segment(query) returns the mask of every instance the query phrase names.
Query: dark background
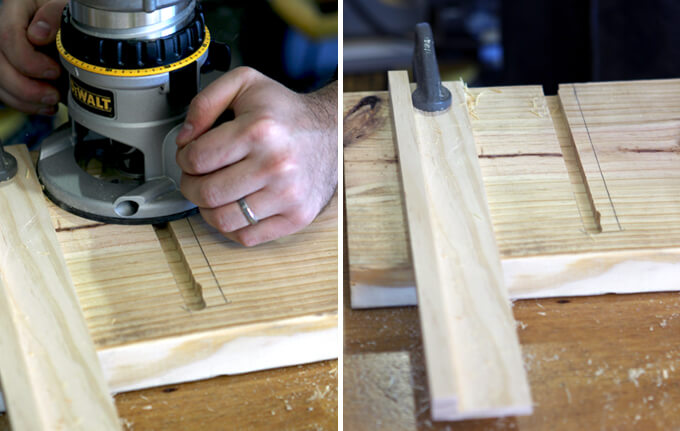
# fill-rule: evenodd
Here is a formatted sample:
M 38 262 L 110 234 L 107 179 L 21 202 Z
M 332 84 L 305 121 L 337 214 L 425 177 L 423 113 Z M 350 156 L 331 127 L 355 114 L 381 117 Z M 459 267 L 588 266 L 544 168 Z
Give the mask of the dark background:
M 384 77 L 376 75 L 388 69 L 408 67 L 411 59 L 403 55 L 397 61 L 385 60 L 383 70 L 376 64 L 361 66 L 362 61 L 353 55 L 352 44 L 365 44 L 400 40 L 404 42 L 402 55 L 412 40 L 412 27 L 419 20 L 431 22 L 435 37 L 436 47 L 443 79 L 456 79 L 460 76 L 472 85 L 480 86 L 499 85 L 542 84 L 546 94 L 555 94 L 558 83 L 612 80 L 671 78 L 680 76 L 680 2 L 673 0 L 574 0 L 568 1 L 524 0 L 345 0 L 345 90 L 385 89 Z M 388 14 L 370 13 L 386 6 L 403 13 L 401 21 L 391 15 L 389 24 L 380 21 Z

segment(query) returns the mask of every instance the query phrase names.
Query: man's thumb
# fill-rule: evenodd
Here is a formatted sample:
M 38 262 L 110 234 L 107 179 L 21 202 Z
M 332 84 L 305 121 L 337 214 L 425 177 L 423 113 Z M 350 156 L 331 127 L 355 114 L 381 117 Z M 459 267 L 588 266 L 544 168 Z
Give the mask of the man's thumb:
M 38 46 L 47 45 L 55 40 L 57 31 L 59 27 L 62 12 L 68 0 L 54 0 L 47 3 L 37 10 L 27 30 L 29 41 L 33 44 Z

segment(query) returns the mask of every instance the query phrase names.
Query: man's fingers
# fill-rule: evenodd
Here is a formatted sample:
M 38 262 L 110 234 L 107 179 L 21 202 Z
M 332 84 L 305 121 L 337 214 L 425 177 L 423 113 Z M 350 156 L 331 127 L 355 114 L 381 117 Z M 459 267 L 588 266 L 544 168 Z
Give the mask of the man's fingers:
M 28 28 L 27 32 L 29 40 L 32 44 L 40 46 L 47 45 L 55 40 L 57 31 L 59 27 L 63 10 L 68 0 L 53 0 L 41 7 L 35 14 Z
M 177 145 L 182 147 L 198 136 L 202 134 L 211 127 L 220 115 L 229 108 L 232 103 L 238 96 L 248 85 L 255 73 L 251 68 L 239 67 L 228 72 L 222 76 L 199 93 L 191 102 L 184 125 L 177 137 Z
M 7 106 L 28 114 L 51 115 L 56 114 L 57 110 L 56 106 L 47 107 L 43 105 L 32 104 L 16 98 L 5 90 L 0 87 L 0 98 Z
M 34 47 L 28 40 L 25 35 L 25 30 L 17 28 L 11 28 L 2 33 L 8 38 L 2 44 L 2 52 L 11 65 L 21 73 L 26 76 L 38 79 L 47 79 L 52 80 L 57 78 L 60 73 L 59 65 L 53 60 L 46 55 L 36 51 Z
M 238 202 L 233 202 L 221 207 L 212 209 L 206 208 L 201 208 L 201 214 L 207 223 L 223 233 L 228 233 L 236 231 L 250 225 Z M 257 220 L 264 220 L 281 212 L 282 208 L 279 207 L 278 197 L 267 189 L 263 189 L 247 196 L 245 200 L 248 206 Z
M 219 126 L 205 133 L 197 139 L 178 149 L 176 160 L 182 171 L 191 175 L 202 175 L 211 173 L 223 167 L 231 165 L 245 158 L 250 152 L 249 142 L 237 138 L 248 124 L 242 117 Z
M 2 88 L 14 98 L 33 105 L 42 105 L 41 108 L 50 107 L 57 104 L 59 100 L 59 94 L 57 90 L 49 84 L 28 78 L 22 75 L 17 71 L 6 61 L 0 52 L 0 76 L 2 76 Z
M 241 244 L 248 247 L 275 240 L 294 233 L 305 227 L 293 224 L 291 221 L 280 215 L 276 215 L 268 218 L 255 225 L 246 227 L 234 232 L 223 234 L 228 238 Z
M 189 200 L 200 208 L 216 208 L 235 201 L 240 198 L 263 188 L 266 184 L 266 176 L 257 173 L 257 167 L 253 161 L 246 159 L 238 163 L 208 175 L 200 176 L 194 176 L 183 173 L 181 178 L 180 187 L 182 194 Z

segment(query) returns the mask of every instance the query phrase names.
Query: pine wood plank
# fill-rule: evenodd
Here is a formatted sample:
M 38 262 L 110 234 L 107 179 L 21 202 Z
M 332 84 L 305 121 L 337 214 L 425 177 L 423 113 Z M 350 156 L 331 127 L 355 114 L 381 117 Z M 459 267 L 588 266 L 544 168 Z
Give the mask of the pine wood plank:
M 28 152 L 24 146 L 7 148 L 19 160 L 19 172 L 11 181 L 0 183 L 0 349 L 0 372 L 12 427 L 18 430 L 83 429 L 120 429 L 120 424 L 75 292 L 74 287 L 52 226 L 49 213 Z
M 69 267 L 111 389 L 116 392 L 206 378 L 222 374 L 232 374 L 330 359 L 337 356 L 337 197 L 330 204 L 311 226 L 298 234 L 269 244 L 249 249 L 236 245 L 205 224 L 199 216 L 171 223 L 167 229 L 155 229 L 151 226 L 113 226 L 93 223 L 51 205 L 53 221 Z
M 460 83 L 448 85 L 453 97 L 452 108 L 440 114 L 426 114 L 413 109 L 407 72 L 389 72 L 388 76 L 405 198 L 418 292 L 421 321 L 425 335 L 424 343 L 432 403 L 432 415 L 435 420 L 450 420 L 524 414 L 530 414 L 532 410 L 531 399 L 507 292 L 503 283 L 499 256 L 495 241 L 467 110 L 464 104 L 464 89 Z
M 106 225 L 75 216 L 46 201 L 92 337 L 94 341 L 112 392 L 116 392 L 201 379 L 223 374 L 233 374 L 319 361 L 337 357 L 337 267 L 337 195 L 309 228 L 293 236 L 251 249 L 237 246 L 208 226 L 199 217 L 177 222 L 167 227 Z M 228 302 L 218 288 L 218 282 L 228 295 Z
M 641 289 L 657 291 L 677 290 L 674 275 L 678 269 L 677 259 L 680 229 L 675 218 L 666 219 L 664 223 L 646 222 L 621 231 L 598 234 L 597 229 L 566 118 L 556 97 L 543 97 L 540 86 L 469 89 L 469 108 L 475 109 L 471 119 L 495 233 L 500 248 L 504 273 L 516 275 L 505 280 L 512 298 L 613 293 L 627 293 Z M 345 136 L 345 179 L 350 277 L 354 305 L 361 307 L 415 305 L 414 279 L 408 249 L 408 242 L 401 197 L 402 193 L 389 118 L 389 97 L 383 93 L 345 94 L 345 122 L 350 133 Z M 555 275 L 542 278 L 543 289 L 535 289 L 519 282 L 532 276 L 529 259 L 534 257 L 541 268 L 548 264 Z M 603 278 L 610 280 L 619 279 L 620 283 L 587 283 L 588 278 L 599 280 Z M 651 284 L 646 281 L 653 270 L 658 283 Z M 632 264 L 643 270 L 632 273 L 624 268 Z M 523 276 L 518 276 L 522 267 L 528 268 Z M 660 202 L 656 209 L 668 206 Z M 555 154 L 542 157 L 537 154 Z

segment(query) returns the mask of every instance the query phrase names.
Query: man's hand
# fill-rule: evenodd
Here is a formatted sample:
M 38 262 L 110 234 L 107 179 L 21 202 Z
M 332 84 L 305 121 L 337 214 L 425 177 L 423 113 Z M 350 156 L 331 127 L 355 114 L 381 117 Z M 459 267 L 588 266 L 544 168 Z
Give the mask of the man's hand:
M 243 67 L 228 72 L 197 95 L 191 103 L 185 124 L 177 139 L 177 162 L 182 169 L 181 190 L 185 197 L 198 206 L 205 220 L 229 238 L 247 246 L 267 242 L 298 231 L 310 224 L 331 198 L 337 185 L 337 82 L 311 94 L 298 94 L 252 69 Z M 242 197 L 260 222 L 251 226 L 238 203 Z M 234 109 L 235 119 L 211 129 L 216 119 L 228 108 Z
M 0 78 L 0 100 L 9 106 L 27 113 L 49 115 L 55 114 L 60 93 L 47 81 L 55 80 L 60 74 L 60 67 L 54 60 L 36 50 L 36 48 L 54 42 L 59 25 L 62 11 L 68 0 L 4 0 L 0 9 Z

